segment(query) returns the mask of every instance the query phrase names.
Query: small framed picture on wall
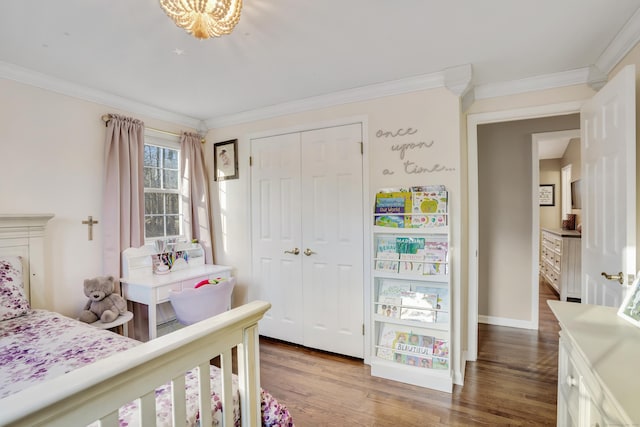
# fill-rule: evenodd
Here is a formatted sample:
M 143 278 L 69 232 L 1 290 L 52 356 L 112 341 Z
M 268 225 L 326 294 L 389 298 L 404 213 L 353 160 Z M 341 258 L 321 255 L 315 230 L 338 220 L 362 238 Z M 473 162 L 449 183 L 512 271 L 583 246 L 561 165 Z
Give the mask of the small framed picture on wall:
M 237 139 L 216 143 L 214 143 L 214 159 L 215 181 L 220 181 L 233 179 L 237 179 L 239 176 L 237 150 Z
M 555 184 L 541 184 L 539 187 L 539 206 L 555 206 Z

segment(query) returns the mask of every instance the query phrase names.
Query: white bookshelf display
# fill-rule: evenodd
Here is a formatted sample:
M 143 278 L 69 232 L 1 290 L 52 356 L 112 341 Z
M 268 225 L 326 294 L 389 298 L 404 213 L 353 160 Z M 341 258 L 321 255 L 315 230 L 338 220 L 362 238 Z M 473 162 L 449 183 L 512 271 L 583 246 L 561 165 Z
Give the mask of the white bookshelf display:
M 451 393 L 453 385 L 451 362 L 450 302 L 449 257 L 448 194 L 444 188 L 432 186 L 428 187 L 412 187 L 427 190 L 409 192 L 410 196 L 403 195 L 407 203 L 403 209 L 389 211 L 377 197 L 374 215 L 373 238 L 372 302 L 371 306 L 372 334 L 371 374 L 376 376 Z M 393 198 L 400 192 L 386 192 L 384 197 Z M 430 199 L 439 199 L 441 203 L 437 204 Z

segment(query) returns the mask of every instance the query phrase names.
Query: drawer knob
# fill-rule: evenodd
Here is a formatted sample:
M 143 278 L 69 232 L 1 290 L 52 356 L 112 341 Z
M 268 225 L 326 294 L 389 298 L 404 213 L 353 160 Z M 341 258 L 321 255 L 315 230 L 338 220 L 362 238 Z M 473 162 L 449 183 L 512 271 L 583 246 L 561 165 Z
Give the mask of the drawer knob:
M 570 375 L 568 375 L 566 379 L 566 382 L 569 387 L 572 387 L 577 386 L 578 383 L 576 379 Z

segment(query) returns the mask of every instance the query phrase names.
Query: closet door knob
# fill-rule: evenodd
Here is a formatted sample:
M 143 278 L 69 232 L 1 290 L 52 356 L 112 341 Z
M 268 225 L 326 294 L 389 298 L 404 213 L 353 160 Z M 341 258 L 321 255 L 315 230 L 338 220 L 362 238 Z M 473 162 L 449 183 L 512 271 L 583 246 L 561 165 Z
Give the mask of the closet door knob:
M 295 247 L 297 248 L 295 248 L 291 250 L 285 250 L 284 253 L 290 253 L 288 254 L 298 255 L 300 252 L 299 248 Z
M 308 248 L 306 250 L 305 248 L 304 254 L 307 256 L 309 256 L 316 253 L 316 252 L 313 251 Z
M 620 272 L 617 274 L 607 274 L 606 272 L 602 272 L 601 275 L 605 277 L 607 280 L 611 280 L 618 281 L 622 286 L 624 283 L 624 276 L 622 272 Z

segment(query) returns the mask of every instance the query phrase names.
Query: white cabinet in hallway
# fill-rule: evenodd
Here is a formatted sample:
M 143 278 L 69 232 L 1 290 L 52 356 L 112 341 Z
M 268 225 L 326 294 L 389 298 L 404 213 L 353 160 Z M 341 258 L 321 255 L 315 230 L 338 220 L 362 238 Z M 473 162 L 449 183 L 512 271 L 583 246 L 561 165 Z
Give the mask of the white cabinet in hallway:
M 581 298 L 581 235 L 578 231 L 570 230 L 542 229 L 541 240 L 541 254 L 540 273 L 545 279 L 558 293 L 562 301 L 572 300 L 580 302 Z
M 362 124 L 356 123 L 346 125 L 251 139 L 251 196 L 253 280 L 249 291 L 251 300 L 258 299 L 269 301 L 273 306 L 259 323 L 261 335 L 328 351 L 362 358 L 364 354 L 363 323 L 363 244 Z

